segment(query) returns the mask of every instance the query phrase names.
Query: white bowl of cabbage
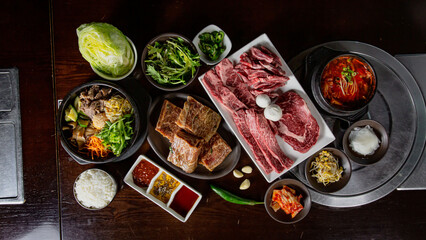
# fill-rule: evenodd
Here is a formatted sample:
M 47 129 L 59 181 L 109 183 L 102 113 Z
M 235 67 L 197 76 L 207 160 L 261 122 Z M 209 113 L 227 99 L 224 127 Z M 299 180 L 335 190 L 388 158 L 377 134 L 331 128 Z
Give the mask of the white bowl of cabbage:
M 107 23 L 103 23 L 93 22 L 94 23 L 83 24 L 77 28 L 78 43 L 80 52 L 84 58 L 90 63 L 91 67 L 96 74 L 101 77 L 108 80 L 121 80 L 129 76 L 135 69 L 137 62 L 137 50 L 133 42 L 120 31 L 119 29 L 112 25 Z

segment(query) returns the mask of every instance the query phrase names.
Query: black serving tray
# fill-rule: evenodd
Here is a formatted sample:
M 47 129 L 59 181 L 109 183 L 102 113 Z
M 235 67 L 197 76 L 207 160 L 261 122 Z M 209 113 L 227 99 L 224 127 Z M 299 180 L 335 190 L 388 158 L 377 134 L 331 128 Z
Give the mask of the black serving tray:
M 351 179 L 345 188 L 333 193 L 320 193 L 311 187 L 304 174 L 304 164 L 299 165 L 290 172 L 308 187 L 311 193 L 312 201 L 322 205 L 334 207 L 354 207 L 370 203 L 385 196 L 399 187 L 410 175 L 416 167 L 424 150 L 426 139 L 426 128 L 424 124 L 426 120 L 426 113 L 425 102 L 419 87 L 412 75 L 397 59 L 377 47 L 363 43 L 351 41 L 337 41 L 319 45 L 300 53 L 289 62 L 290 67 L 295 75 L 301 82 L 306 81 L 304 74 L 306 73 L 305 65 L 306 57 L 321 46 L 338 51 L 353 53 L 361 56 L 373 66 L 378 78 L 376 94 L 368 106 L 368 110 L 358 119 L 372 119 L 381 123 L 385 128 L 389 136 L 389 149 L 381 161 L 369 166 L 362 166 L 352 162 L 353 170 Z M 348 128 L 351 121 L 323 115 L 330 128 L 334 130 L 335 138 L 334 147 L 341 148 L 342 135 L 338 134 Z
M 19 72 L 17 68 L 11 68 L 9 69 L 0 69 L 0 153 L 0 204 L 20 204 L 24 203 L 23 169 L 22 154 L 21 114 L 20 111 L 19 84 Z

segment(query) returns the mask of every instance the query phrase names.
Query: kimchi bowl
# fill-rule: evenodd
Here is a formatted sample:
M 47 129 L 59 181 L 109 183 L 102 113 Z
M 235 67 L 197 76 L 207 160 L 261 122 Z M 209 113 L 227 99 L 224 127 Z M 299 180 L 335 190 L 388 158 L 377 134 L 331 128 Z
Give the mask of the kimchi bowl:
M 320 107 L 329 114 L 340 116 L 350 116 L 358 113 L 365 109 L 374 96 L 377 88 L 377 77 L 371 64 L 365 59 L 358 55 L 350 53 L 343 53 L 333 57 L 323 66 L 319 68 L 321 70 L 316 73 L 314 81 L 312 81 L 312 90 L 314 98 Z
M 306 186 L 302 183 L 296 180 L 292 179 L 281 179 L 272 184 L 268 189 L 265 194 L 264 202 L 265 208 L 267 212 L 272 218 L 278 222 L 286 224 L 292 224 L 300 221 L 307 216 L 310 210 L 311 206 L 311 197 L 309 191 Z M 275 190 L 281 190 L 285 188 L 284 195 L 286 195 L 286 193 L 291 194 L 294 201 L 290 201 L 290 205 L 284 207 L 285 211 L 281 208 L 276 208 L 272 207 L 273 203 L 274 193 Z M 296 212 L 290 213 L 285 212 L 293 210 L 298 209 Z M 300 204 L 303 207 L 300 210 Z M 288 197 L 287 195 L 282 197 Z

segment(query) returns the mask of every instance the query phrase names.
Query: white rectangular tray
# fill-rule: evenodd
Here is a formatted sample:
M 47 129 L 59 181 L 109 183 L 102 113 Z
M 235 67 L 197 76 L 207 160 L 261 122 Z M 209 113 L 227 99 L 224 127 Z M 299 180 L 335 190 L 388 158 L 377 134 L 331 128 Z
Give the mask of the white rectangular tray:
M 140 155 L 128 172 L 124 178 L 124 182 L 138 192 L 155 203 L 169 213 L 182 222 L 186 222 L 196 207 L 199 203 L 202 197 L 202 195 L 187 184 L 169 172 L 165 170 L 154 162 L 143 155 Z M 178 187 L 174 191 L 171 196 L 167 204 L 164 203 L 149 193 L 149 192 L 152 187 L 155 180 L 162 172 L 166 173 L 172 177 L 180 183 Z M 179 214 L 169 207 L 173 200 L 175 195 L 179 191 L 182 186 L 185 186 L 199 196 L 195 202 L 192 207 L 188 212 L 185 217 Z M 153 178 L 147 188 L 142 188 L 138 186 L 134 183 L 132 174 L 134 169 L 142 160 L 145 160 L 157 167 L 159 170 L 157 174 Z
M 266 34 L 262 34 L 242 48 L 227 58 L 235 64 L 239 63 L 241 54 L 248 51 L 252 46 L 265 46 L 277 55 L 281 60 L 283 64 L 282 68 L 290 79 L 285 86 L 279 88 L 284 92 L 291 90 L 293 90 L 299 94 L 306 102 L 313 116 L 317 120 L 320 130 L 319 137 L 317 142 L 308 152 L 304 153 L 297 152 L 280 137 L 276 136 L 279 144 L 284 153 L 290 158 L 295 161 L 291 168 L 280 173 L 272 172 L 270 174 L 266 174 L 260 166 L 255 160 L 252 151 L 247 143 L 238 131 L 232 117 L 232 114 L 218 101 L 212 96 L 202 82 L 203 75 L 199 77 L 199 81 L 225 120 L 225 121 L 232 130 L 235 135 L 254 163 L 258 168 L 268 182 L 272 182 L 279 177 L 299 164 L 318 151 L 336 139 L 333 134 L 316 108 L 296 78 L 280 54 L 274 46 Z

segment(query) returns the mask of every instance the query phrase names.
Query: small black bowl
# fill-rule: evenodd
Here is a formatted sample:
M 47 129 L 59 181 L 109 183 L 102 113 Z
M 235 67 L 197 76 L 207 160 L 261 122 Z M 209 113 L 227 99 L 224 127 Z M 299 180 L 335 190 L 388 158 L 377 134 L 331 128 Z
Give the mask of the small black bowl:
M 176 91 L 182 89 L 191 84 L 191 83 L 197 76 L 200 67 L 197 67 L 196 73 L 195 73 L 193 78 L 189 79 L 186 83 L 187 84 L 175 84 L 177 85 L 169 84 L 165 85 L 159 83 L 150 76 L 147 73 L 147 68 L 145 62 L 146 57 L 147 59 L 148 49 L 148 45 L 152 45 L 156 42 L 164 42 L 169 39 L 179 37 L 184 40 L 184 41 L 191 49 L 193 53 L 197 53 L 196 46 L 192 43 L 193 42 L 184 36 L 174 33 L 165 33 L 158 36 L 157 36 L 148 42 L 148 43 L 145 47 L 142 53 L 141 60 L 142 70 L 145 76 L 151 84 L 160 89 L 166 91 Z
M 370 165 L 375 163 L 382 159 L 386 152 L 389 146 L 389 142 L 387 133 L 385 128 L 381 124 L 376 121 L 372 120 L 360 120 L 351 125 L 345 132 L 343 139 L 343 149 L 350 159 L 357 163 L 361 165 Z M 373 154 L 364 156 L 352 150 L 352 148 L 348 145 L 350 144 L 349 139 L 349 135 L 352 130 L 357 127 L 364 127 L 368 124 L 373 130 L 376 135 L 380 141 L 380 146 Z
M 354 53 L 342 51 L 338 51 L 324 47 L 320 47 L 312 52 L 306 59 L 306 74 L 308 85 L 307 87 L 310 91 L 310 95 L 314 98 L 317 105 L 326 113 L 333 116 L 341 117 L 345 118 L 346 117 L 354 116 L 358 114 L 366 109 L 368 104 L 373 98 L 376 92 L 378 84 L 378 79 L 373 67 L 366 59 L 359 55 Z M 358 59 L 366 65 L 373 74 L 375 81 L 375 85 L 374 90 L 371 95 L 369 99 L 363 104 L 355 107 L 339 108 L 331 105 L 324 97 L 321 91 L 320 85 L 323 73 L 327 65 L 333 61 L 333 60 L 343 56 L 348 56 L 353 57 Z
M 135 152 L 140 146 L 135 146 L 135 142 L 136 142 L 141 131 L 140 114 L 137 105 L 135 101 L 124 89 L 117 85 L 106 81 L 93 81 L 81 85 L 71 90 L 63 100 L 58 110 L 56 121 L 56 125 L 57 131 L 60 137 L 61 144 L 69 155 L 80 164 L 88 164 L 92 163 L 96 164 L 100 164 L 120 161 L 125 159 Z M 127 99 L 128 99 L 131 104 L 134 111 L 134 125 L 133 129 L 134 133 L 128 145 L 122 152 L 119 156 L 114 156 L 97 160 L 92 160 L 91 157 L 85 155 L 78 152 L 78 149 L 69 142 L 65 133 L 62 129 L 67 123 L 64 118 L 65 111 L 67 106 L 73 103 L 75 97 L 79 95 L 84 89 L 89 88 L 94 85 L 109 87 L 118 92 Z
M 309 191 L 304 184 L 296 180 L 292 179 L 283 179 L 277 181 L 271 185 L 268 189 L 265 194 L 264 201 L 264 205 L 267 212 L 272 218 L 278 222 L 286 224 L 292 224 L 301 221 L 305 217 L 306 217 L 310 210 L 311 206 L 311 197 Z M 277 189 L 281 189 L 284 185 L 288 186 L 296 191 L 296 196 L 302 195 L 300 202 L 304 208 L 293 218 L 292 218 L 290 214 L 286 214 L 281 208 L 276 213 L 270 206 L 272 200 L 272 196 L 273 190 Z
M 336 192 L 346 186 L 351 176 L 352 169 L 350 161 L 345 153 L 335 148 L 324 148 L 319 151 L 313 155 L 306 161 L 305 170 L 305 176 L 308 181 L 314 189 L 321 192 L 328 193 Z M 343 172 L 340 180 L 336 182 L 325 185 L 321 183 L 318 183 L 316 178 L 312 177 L 311 168 L 311 162 L 314 161 L 321 151 L 325 151 L 323 150 L 330 152 L 337 158 L 339 165 L 343 167 Z

